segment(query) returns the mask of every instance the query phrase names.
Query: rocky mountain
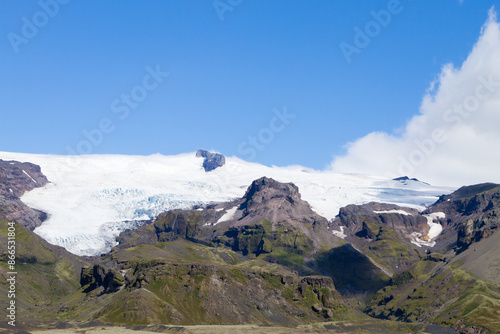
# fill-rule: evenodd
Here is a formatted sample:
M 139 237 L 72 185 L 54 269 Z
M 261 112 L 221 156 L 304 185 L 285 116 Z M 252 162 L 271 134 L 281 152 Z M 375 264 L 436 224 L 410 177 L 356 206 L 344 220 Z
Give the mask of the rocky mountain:
M 413 182 L 417 182 L 425 184 L 429 185 L 428 184 L 428 183 L 423 182 L 415 178 L 410 178 L 407 176 L 401 176 L 403 177 L 398 177 L 393 179 L 394 181 L 398 181 L 404 184 L 406 184 L 413 181 Z
M 422 215 L 443 212 L 446 218 L 439 219 L 444 231 L 436 240 L 436 246 L 427 250 L 428 255 L 405 269 L 395 274 L 387 286 L 377 292 L 376 297 L 368 302 L 366 313 L 377 317 L 402 321 L 427 321 L 452 327 L 461 333 L 495 333 L 500 331 L 500 258 L 500 234 L 498 230 L 499 219 L 497 215 L 498 210 L 499 186 L 495 184 L 481 184 L 461 188 L 449 195 L 442 196 L 437 202 L 422 213 Z
M 483 333 L 500 331 L 500 273 L 498 219 L 499 185 L 487 184 L 465 187 L 443 197 L 423 211 L 394 204 L 372 202 L 342 207 L 337 217 L 329 220 L 317 214 L 303 198 L 296 185 L 262 177 L 251 182 L 241 198 L 224 202 L 197 205 L 189 209 L 168 210 L 141 226 L 121 233 L 116 247 L 99 257 L 79 257 L 48 243 L 23 226 L 19 226 L 17 236 L 18 248 L 19 316 L 34 327 L 34 321 L 74 323 L 93 322 L 132 326 L 212 324 L 260 324 L 285 326 L 344 320 L 359 327 L 353 331 L 362 332 L 368 328 L 364 321 L 369 319 L 385 333 L 402 331 L 413 332 L 428 330 L 433 333 L 447 332 L 442 326 L 451 327 L 449 333 Z M 1 186 L 16 198 L 45 181 L 37 166 L 8 162 L 2 170 Z M 7 265 L 4 260 L 0 269 L 0 289 L 7 292 Z M 1 227 L 0 246 L 7 248 L 6 220 Z M 6 212 L 15 206 L 15 201 L 4 205 Z
M 100 260 L 102 264 L 84 268 L 81 277 L 81 287 L 79 292 L 55 305 L 53 311 L 64 319 L 85 321 L 92 320 L 130 325 L 173 324 L 240 324 L 244 323 L 288 325 L 323 321 L 351 314 L 345 301 L 335 289 L 332 279 L 324 276 L 314 276 L 300 277 L 285 267 L 255 259 L 249 259 L 230 250 L 209 247 L 185 240 L 176 241 L 116 250 Z
M 241 254 L 224 247 L 211 247 L 194 238 L 196 229 L 192 230 L 201 217 L 210 217 L 210 213 L 219 213 L 212 208 L 201 211 L 173 211 L 177 216 L 168 231 L 162 228 L 162 217 L 138 230 L 130 232 L 142 237 L 135 239 L 137 246 L 129 247 L 123 244 L 104 256 L 91 258 L 77 256 L 69 253 L 60 247 L 51 245 L 26 228 L 19 226 L 16 231 L 17 257 L 18 317 L 31 327 L 37 325 L 31 320 L 34 316 L 62 321 L 99 321 L 121 325 L 182 324 L 241 324 L 245 323 L 283 325 L 300 324 L 347 318 L 358 312 L 348 305 L 335 288 L 333 281 L 330 277 L 319 275 L 300 276 L 292 270 L 284 266 Z M 7 262 L 2 260 L 0 288 L 4 292 L 2 299 L 6 299 L 8 286 Z M 7 222 L 2 222 L 0 245 L 7 249 Z M 260 207 L 255 203 L 245 212 L 253 217 L 252 213 Z M 290 195 L 300 198 L 296 187 L 288 186 L 296 192 Z M 254 195 L 245 197 L 256 199 L 261 191 L 257 191 Z M 311 214 L 310 208 L 306 207 L 305 217 Z M 8 256 L 5 250 L 2 257 Z
M 362 205 L 349 205 L 341 209 L 338 216 L 333 221 L 331 225 L 332 230 L 340 230 L 344 234 L 344 239 L 366 255 L 390 277 L 396 272 L 408 267 L 421 259 L 424 253 L 417 245 L 420 240 L 426 244 L 429 240 L 428 236 L 430 229 L 427 218 L 419 214 L 418 210 L 407 208 L 403 208 L 396 205 L 377 203 L 369 203 Z
M 122 233 L 118 239 L 121 247 L 133 246 L 142 242 L 151 243 L 185 239 L 208 245 L 220 245 L 242 253 L 245 256 L 262 257 L 262 259 L 277 263 L 287 263 L 291 261 L 296 264 L 293 269 L 311 272 L 310 268 L 302 265 L 309 260 L 323 248 L 330 248 L 339 244 L 340 240 L 329 231 L 328 221 L 314 212 L 306 201 L 302 200 L 296 185 L 283 183 L 264 177 L 253 182 L 248 188 L 244 196 L 239 200 L 226 203 L 210 205 L 204 208 L 189 210 L 173 210 L 159 215 L 155 221 L 136 230 Z
M 109 252 L 118 234 L 126 228 L 131 228 L 127 222 L 155 219 L 160 213 L 175 209 L 188 209 L 198 205 L 205 206 L 212 203 L 226 203 L 243 197 L 249 185 L 255 180 L 263 176 L 285 183 L 293 182 L 300 190 L 301 197 L 310 205 L 314 212 L 330 220 L 338 214 L 340 208 L 349 204 L 359 204 L 371 202 L 381 202 L 398 203 L 402 206 L 410 206 L 421 210 L 434 202 L 444 193 L 450 193 L 452 189 L 427 185 L 411 181 L 406 184 L 396 181 L 365 175 L 349 175 L 334 173 L 330 171 L 317 171 L 298 166 L 280 167 L 269 167 L 255 163 L 250 163 L 234 157 L 225 158 L 226 164 L 207 173 L 202 165 L 205 158 L 196 156 L 196 152 L 169 156 L 158 154 L 147 156 L 103 155 L 65 156 L 0 152 L 0 158 L 8 160 L 29 161 L 39 165 L 51 183 L 41 188 L 25 193 L 21 200 L 29 206 L 46 212 L 48 216 L 46 223 L 36 229 L 36 233 L 51 243 L 59 245 L 78 255 L 98 255 Z
M 466 186 L 461 188 L 449 195 L 443 196 L 432 206 L 425 212 L 434 212 L 439 211 L 447 213 L 446 225 L 451 225 L 452 233 L 457 235 L 456 245 L 459 252 L 466 250 L 470 245 L 490 236 L 500 227 L 500 184 L 487 183 L 470 186 Z
M 48 217 L 45 213 L 39 210 L 32 209 L 22 202 L 20 198 L 25 192 L 30 191 L 36 188 L 45 186 L 48 182 L 47 178 L 43 175 L 39 166 L 31 163 L 25 163 L 14 161 L 5 161 L 0 159 L 0 217 L 9 221 L 15 221 L 24 226 L 32 230 L 40 225 Z
M 218 153 L 214 153 L 204 150 L 198 150 L 196 153 L 196 157 L 202 157 L 204 158 L 203 165 L 205 172 L 209 172 L 214 170 L 219 167 L 222 167 L 225 163 L 225 159 L 224 155 Z
M 423 212 L 391 204 L 373 203 L 346 206 L 340 210 L 338 217 L 330 221 L 316 215 L 301 198 L 297 188 L 292 184 L 280 183 L 268 178 L 261 178 L 253 182 L 240 200 L 191 210 L 177 210 L 164 213 L 153 222 L 138 230 L 122 233 L 118 249 L 138 244 L 137 240 L 151 240 L 167 242 L 187 240 L 213 247 L 230 249 L 246 257 L 282 265 L 303 275 L 323 274 L 331 277 L 336 287 L 350 300 L 361 300 L 366 312 L 372 316 L 390 320 L 418 322 L 430 322 L 452 327 L 462 333 L 477 332 L 500 329 L 497 315 L 500 310 L 498 271 L 499 234 L 495 233 L 497 201 L 497 187 L 493 185 L 482 185 L 464 188 L 442 198 Z M 476 218 L 479 231 L 489 229 L 490 233 L 481 233 L 479 238 L 473 238 L 473 249 L 462 250 L 460 231 L 464 223 Z

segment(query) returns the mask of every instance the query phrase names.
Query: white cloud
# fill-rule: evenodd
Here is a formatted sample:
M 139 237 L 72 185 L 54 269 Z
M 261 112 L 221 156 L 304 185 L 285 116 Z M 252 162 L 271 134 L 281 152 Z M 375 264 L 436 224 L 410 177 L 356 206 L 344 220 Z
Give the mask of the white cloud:
M 347 155 L 335 157 L 331 165 L 334 171 L 346 173 L 365 173 L 393 177 L 405 175 L 418 178 L 434 184 L 457 186 L 482 182 L 500 182 L 500 27 L 493 7 L 489 12 L 488 19 L 481 31 L 480 37 L 462 66 L 457 68 L 450 64 L 444 65 L 437 80 L 431 83 L 422 101 L 419 113 L 410 120 L 402 134 L 397 136 L 381 132 L 373 132 L 347 145 Z

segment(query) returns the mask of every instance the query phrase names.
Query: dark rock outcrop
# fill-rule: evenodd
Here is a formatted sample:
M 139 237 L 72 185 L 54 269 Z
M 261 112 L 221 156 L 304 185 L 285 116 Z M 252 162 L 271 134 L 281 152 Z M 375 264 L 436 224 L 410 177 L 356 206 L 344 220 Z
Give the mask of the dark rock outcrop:
M 449 195 L 441 196 L 438 201 L 423 213 L 438 212 L 444 212 L 446 215 L 446 224 L 449 226 L 444 236 L 449 235 L 448 239 L 452 238 L 456 239 L 456 245 L 459 252 L 462 252 L 472 244 L 490 236 L 500 228 L 500 185 L 492 183 L 485 183 L 476 185 L 463 187 Z
M 323 276 L 300 277 L 290 272 L 274 273 L 263 271 L 256 271 L 218 265 L 182 263 L 172 263 L 161 260 L 133 264 L 125 276 L 124 296 L 115 295 L 114 301 L 100 311 L 97 317 L 107 321 L 116 321 L 116 313 L 121 322 L 131 316 L 135 318 L 148 318 L 146 323 L 172 323 L 177 324 L 210 323 L 226 324 L 263 322 L 275 324 L 299 324 L 305 322 L 331 320 L 335 311 L 346 306 L 345 301 L 336 290 L 331 278 Z M 141 295 L 141 304 L 149 307 L 136 307 L 135 302 L 131 305 L 130 301 L 134 301 L 134 295 L 146 291 L 148 292 Z M 166 311 L 164 315 L 158 316 L 158 311 Z M 154 313 L 148 316 L 148 312 Z
M 409 181 L 412 181 L 422 183 L 428 185 L 430 184 L 423 182 L 415 178 L 410 178 L 407 176 L 401 176 L 403 177 L 398 177 L 393 179 L 394 181 L 398 181 L 404 184 L 405 184 Z
M 341 224 L 338 226 L 345 226 L 349 234 L 355 234 L 363 229 L 363 222 L 368 221 L 389 226 L 397 231 L 403 236 L 407 236 L 414 232 L 418 232 L 426 235 L 429 229 L 426 218 L 420 216 L 417 210 L 409 208 L 405 208 L 392 204 L 386 204 L 373 202 L 368 204 L 358 205 L 351 204 L 340 209 L 339 214 L 334 223 Z M 401 210 L 401 213 L 396 212 Z
M 104 288 L 103 289 L 102 293 L 107 293 L 116 292 L 124 283 L 124 277 L 120 273 L 115 270 L 111 269 L 107 269 L 100 265 L 96 265 L 90 266 L 83 267 L 81 272 L 80 279 L 80 283 L 82 287 L 86 287 L 85 291 L 89 292 L 100 287 Z
M 198 150 L 196 153 L 196 157 L 204 157 L 203 166 L 206 172 L 209 172 L 214 170 L 219 167 L 222 167 L 225 163 L 225 158 L 223 154 L 209 152 L 205 150 Z
M 386 275 L 410 266 L 421 259 L 420 251 L 411 242 L 413 232 L 425 236 L 429 233 L 429 226 L 425 217 L 421 216 L 417 210 L 409 208 L 404 208 L 393 204 L 373 203 L 358 205 L 349 205 L 340 209 L 339 214 L 331 224 L 331 228 L 338 231 L 342 227 L 347 241 L 352 243 L 358 250 L 368 256 L 386 270 Z
M 31 163 L 12 161 L 8 161 L 0 160 L 0 217 L 10 221 L 14 221 L 32 230 L 40 225 L 48 217 L 44 212 L 30 208 L 21 201 L 20 197 L 26 192 L 45 185 L 48 183 L 47 178 L 43 175 L 39 166 Z

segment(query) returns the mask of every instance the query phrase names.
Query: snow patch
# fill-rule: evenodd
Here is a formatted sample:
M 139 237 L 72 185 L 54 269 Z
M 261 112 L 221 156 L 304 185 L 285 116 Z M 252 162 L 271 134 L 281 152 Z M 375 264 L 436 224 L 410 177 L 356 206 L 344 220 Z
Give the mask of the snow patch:
M 342 239 L 344 239 L 348 236 L 344 233 L 344 228 L 342 225 L 340 228 L 340 231 L 332 230 L 332 233 L 336 236 Z
M 389 214 L 394 213 L 404 215 L 413 215 L 403 210 L 387 210 L 385 211 L 373 211 L 374 213 L 379 214 Z
M 440 235 L 443 229 L 441 223 L 434 223 L 434 220 L 441 218 L 445 218 L 445 214 L 442 212 L 430 213 L 432 214 L 422 215 L 427 219 L 427 223 L 430 228 L 425 241 L 422 237 L 422 234 L 416 232 L 412 233 L 413 240 L 411 242 L 416 245 L 420 247 L 424 246 L 433 247 L 436 245 L 435 239 Z
M 31 179 L 34 183 L 38 184 L 38 182 L 31 177 L 24 169 L 23 172 L 23 173 Z
M 214 225 L 215 225 L 222 222 L 228 221 L 232 219 L 237 210 L 238 206 L 234 206 L 234 207 L 226 211 L 226 213 L 220 218 L 219 219 Z

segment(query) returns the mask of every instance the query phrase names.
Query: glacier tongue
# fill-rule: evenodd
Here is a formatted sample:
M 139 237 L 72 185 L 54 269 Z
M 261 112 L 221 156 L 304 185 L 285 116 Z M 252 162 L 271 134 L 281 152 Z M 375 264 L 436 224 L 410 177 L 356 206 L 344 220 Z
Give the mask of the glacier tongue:
M 253 180 L 266 176 L 281 182 L 293 182 L 298 186 L 303 199 L 307 201 L 317 213 L 330 219 L 337 215 L 340 207 L 350 204 L 359 204 L 375 201 L 397 204 L 421 209 L 437 200 L 437 196 L 453 191 L 448 188 L 434 187 L 421 183 L 404 184 L 392 180 L 364 175 L 347 175 L 324 171 L 317 171 L 299 166 L 281 167 L 269 167 L 235 158 L 228 158 L 224 166 L 208 173 L 202 167 L 203 158 L 196 158 L 195 153 L 172 156 L 155 155 L 147 156 L 104 155 L 68 156 L 7 153 L 1 152 L 0 156 L 4 159 L 27 161 L 38 164 L 51 183 L 42 188 L 38 188 L 23 195 L 22 200 L 29 206 L 47 212 L 50 218 L 34 231 L 51 243 L 59 245 L 78 255 L 97 255 L 110 250 L 116 243 L 116 237 L 121 231 L 138 226 L 142 221 L 153 218 L 163 211 L 178 208 L 189 208 L 195 205 L 227 201 L 242 197 Z

